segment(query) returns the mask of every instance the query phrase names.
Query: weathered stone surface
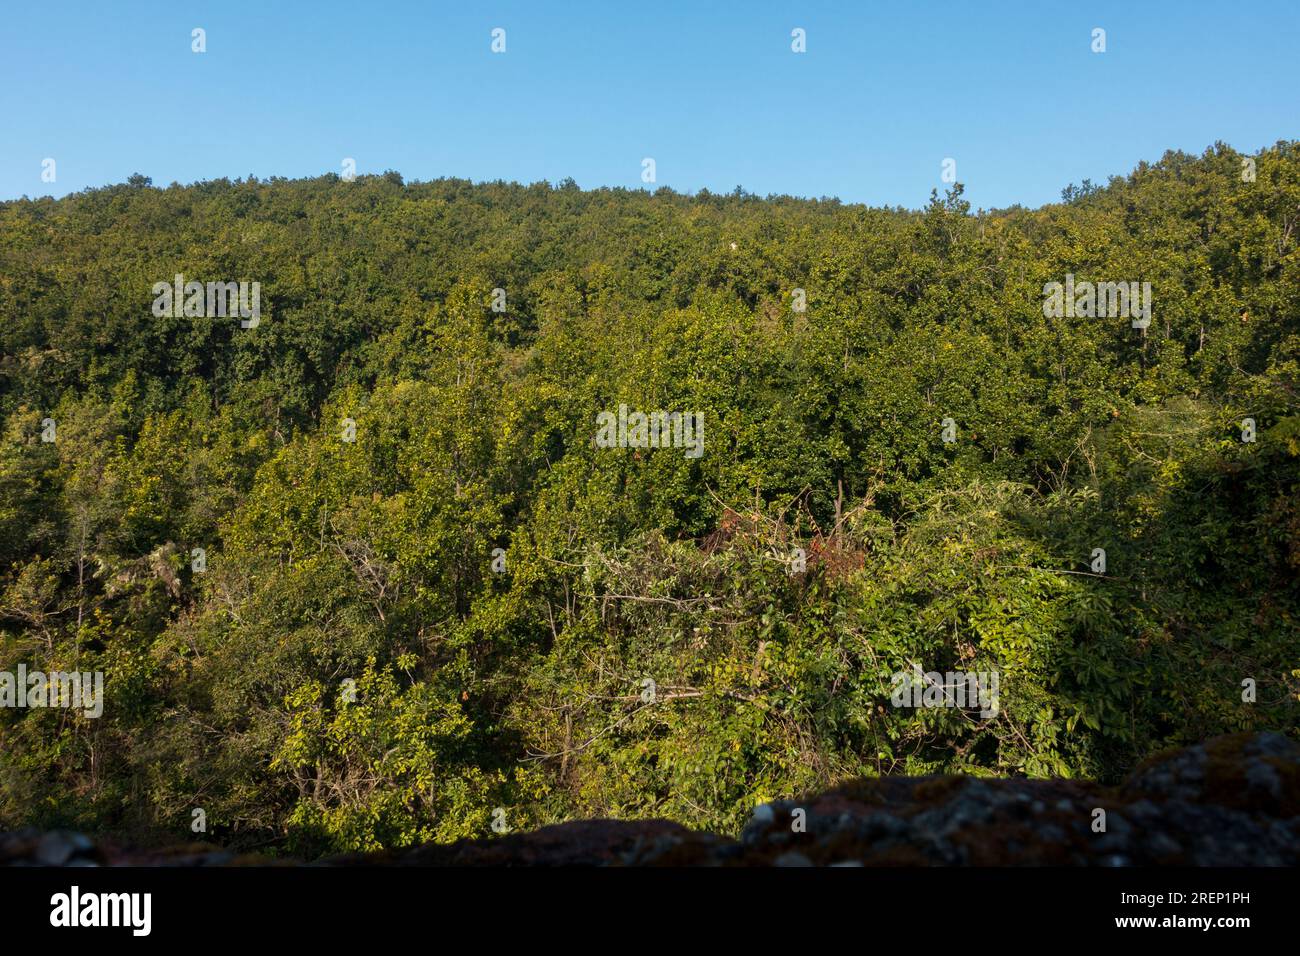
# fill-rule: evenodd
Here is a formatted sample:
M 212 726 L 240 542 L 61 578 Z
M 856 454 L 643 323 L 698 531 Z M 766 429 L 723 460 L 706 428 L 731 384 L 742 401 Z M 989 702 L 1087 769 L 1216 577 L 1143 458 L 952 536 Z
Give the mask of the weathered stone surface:
M 1300 866 L 1300 745 L 1278 734 L 1236 734 L 1153 756 L 1116 788 L 1085 781 L 936 777 L 863 779 L 802 799 L 776 801 L 757 808 L 738 840 L 693 831 L 670 821 L 583 820 L 495 838 L 328 858 L 315 865 L 582 866 L 737 866 L 1125 865 Z M 130 851 L 68 831 L 25 831 L 0 835 L 0 863 L 15 865 L 285 865 L 288 861 L 230 854 L 201 843 L 158 851 Z M 1105 831 L 1095 829 L 1096 810 L 1105 811 Z

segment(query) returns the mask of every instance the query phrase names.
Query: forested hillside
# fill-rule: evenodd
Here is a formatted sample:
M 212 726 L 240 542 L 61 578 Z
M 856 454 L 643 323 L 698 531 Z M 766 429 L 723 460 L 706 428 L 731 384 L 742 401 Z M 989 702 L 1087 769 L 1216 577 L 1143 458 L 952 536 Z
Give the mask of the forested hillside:
M 0 203 L 0 669 L 103 671 L 103 716 L 55 708 L 0 708 L 0 827 L 64 825 L 172 844 L 200 831 L 222 844 L 311 854 L 451 840 L 581 817 L 662 817 L 735 835 L 755 805 L 862 776 L 949 772 L 1118 779 L 1153 751 L 1243 729 L 1297 733 L 1300 648 L 1300 142 L 1281 142 L 1252 161 L 1220 144 L 1199 157 L 1178 153 L 1038 210 L 971 211 L 959 185 L 916 212 L 795 199 L 439 181 L 405 184 L 399 175 L 154 186 L 145 178 L 64 198 Z M 890 675 L 915 669 L 1000 674 L 998 710 L 896 707 Z M 260 283 L 260 321 L 156 313 L 154 286 L 183 280 Z M 598 443 L 598 416 L 620 408 L 699 415 L 703 452 Z M 1045 287 L 1068 279 L 1150 284 L 1151 320 L 1047 314 Z

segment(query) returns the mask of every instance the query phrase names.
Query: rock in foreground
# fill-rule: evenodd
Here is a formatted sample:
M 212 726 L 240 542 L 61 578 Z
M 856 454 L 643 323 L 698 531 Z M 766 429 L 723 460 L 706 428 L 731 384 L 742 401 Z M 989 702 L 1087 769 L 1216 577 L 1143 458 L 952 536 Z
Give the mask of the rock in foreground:
M 1117 788 L 1076 780 L 983 779 L 966 777 L 899 777 L 858 780 L 820 795 L 759 806 L 738 842 L 664 821 L 577 821 L 502 837 L 324 859 L 316 865 L 585 866 L 756 866 L 1099 865 L 1300 866 L 1300 745 L 1276 733 L 1228 735 L 1150 758 Z M 202 844 L 162 851 L 130 851 L 71 832 L 0 834 L 0 863 L 23 865 L 283 865 L 286 861 L 235 855 Z

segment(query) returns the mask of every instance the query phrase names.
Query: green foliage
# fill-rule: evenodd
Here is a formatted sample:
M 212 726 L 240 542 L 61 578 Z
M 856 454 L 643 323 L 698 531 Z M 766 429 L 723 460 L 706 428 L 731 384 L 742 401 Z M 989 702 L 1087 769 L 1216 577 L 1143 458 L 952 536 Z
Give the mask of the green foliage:
M 1175 152 L 1105 186 L 1068 187 L 1059 206 L 972 213 L 959 185 L 915 213 L 773 197 L 404 181 L 398 176 L 202 183 L 158 189 L 146 182 L 0 206 L 0 668 L 104 670 L 104 717 L 53 709 L 0 709 L 0 826 L 71 824 L 167 843 L 190 838 L 191 810 L 204 808 L 211 840 L 313 855 L 487 835 L 497 807 L 513 829 L 582 816 L 667 816 L 694 826 L 735 832 L 756 802 L 824 787 L 853 775 L 942 772 L 1119 777 L 1150 751 L 1235 729 L 1296 729 L 1300 623 L 1300 145 L 1285 142 L 1256 154 L 1257 180 L 1241 181 L 1241 155 L 1221 144 L 1198 157 Z M 262 282 L 262 323 L 152 316 L 152 284 L 174 277 Z M 619 405 L 703 413 L 706 451 L 597 448 L 594 416 Z M 1044 318 L 1043 286 L 1066 277 L 1152 283 L 1153 323 L 1139 332 L 1124 318 Z M 915 668 L 999 673 L 999 711 L 892 706 L 892 676 Z M 45 418 L 56 420 L 57 442 L 40 440 Z
M 401 688 L 391 668 L 377 671 L 372 658 L 352 687 L 337 694 L 330 707 L 318 682 L 307 683 L 285 697 L 289 715 L 289 731 L 270 768 L 290 775 L 299 797 L 287 820 L 292 849 L 309 852 L 332 848 L 359 851 L 487 834 L 489 821 L 486 809 L 495 782 L 473 763 L 472 725 L 455 698 L 440 697 L 432 686 L 416 684 Z M 399 666 L 414 666 L 413 656 L 398 660 Z

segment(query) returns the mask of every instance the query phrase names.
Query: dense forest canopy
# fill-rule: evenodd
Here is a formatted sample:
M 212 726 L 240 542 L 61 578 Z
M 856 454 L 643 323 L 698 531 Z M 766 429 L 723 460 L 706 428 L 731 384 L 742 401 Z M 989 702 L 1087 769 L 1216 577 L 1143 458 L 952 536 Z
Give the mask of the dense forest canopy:
M 584 816 L 661 817 L 735 833 L 755 804 L 858 775 L 938 772 L 1115 777 L 1155 750 L 1236 729 L 1296 730 L 1300 642 L 1300 142 L 1281 142 L 1248 158 L 1219 143 L 1199 157 L 1176 152 L 1101 186 L 1067 187 L 1060 205 L 973 213 L 957 185 L 917 212 L 787 198 L 442 181 L 405 184 L 399 175 L 205 182 L 157 189 L 145 178 L 64 198 L 0 203 L 0 668 L 104 673 L 102 717 L 56 708 L 0 708 L 0 826 L 69 825 L 173 843 L 199 829 L 226 844 L 313 853 L 457 838 Z M 998 712 L 892 706 L 890 675 L 914 669 L 998 673 Z M 703 454 L 597 442 L 597 417 L 621 408 L 700 416 Z M 1150 325 L 1106 314 L 1048 315 L 1045 290 L 1070 281 L 1150 283 Z M 260 320 L 155 311 L 155 287 L 182 281 L 260 283 Z

